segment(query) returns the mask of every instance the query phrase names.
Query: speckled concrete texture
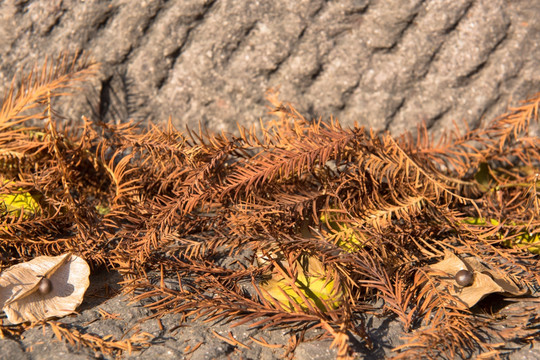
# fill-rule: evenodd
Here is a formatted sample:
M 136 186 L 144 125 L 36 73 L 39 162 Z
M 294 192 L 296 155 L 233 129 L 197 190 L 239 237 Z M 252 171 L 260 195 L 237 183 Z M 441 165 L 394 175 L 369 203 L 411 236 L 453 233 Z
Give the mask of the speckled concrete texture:
M 313 117 L 337 117 L 345 124 L 359 123 L 398 133 L 422 120 L 434 128 L 446 127 L 453 120 L 477 124 L 480 119 L 495 117 L 515 101 L 531 95 L 540 89 L 540 2 L 525 0 L 399 0 L 369 1 L 365 0 L 245 1 L 220 0 L 164 1 L 38 0 L 22 1 L 7 0 L 0 3 L 0 91 L 5 90 L 14 74 L 21 66 L 26 68 L 62 51 L 74 52 L 82 48 L 103 64 L 100 75 L 92 84 L 93 109 L 97 116 L 119 120 L 130 118 L 163 122 L 171 115 L 176 124 L 195 126 L 199 123 L 217 131 L 224 129 L 234 131 L 236 124 L 250 125 L 266 114 L 265 92 L 270 88 L 280 88 L 282 98 L 297 105 L 300 111 Z M 64 115 L 75 117 L 91 112 L 87 102 L 76 98 L 61 108 Z

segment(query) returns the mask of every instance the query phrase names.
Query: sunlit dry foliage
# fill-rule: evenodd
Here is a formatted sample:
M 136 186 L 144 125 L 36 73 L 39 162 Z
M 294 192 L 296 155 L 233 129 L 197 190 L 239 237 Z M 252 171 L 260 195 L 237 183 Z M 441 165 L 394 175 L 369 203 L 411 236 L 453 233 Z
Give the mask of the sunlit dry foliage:
M 287 327 L 301 331 L 319 327 L 329 334 L 340 358 L 354 356 L 349 336 L 355 336 L 368 350 L 372 344 L 364 324 L 368 313 L 395 318 L 402 323 L 407 343 L 394 350 L 396 358 L 469 357 L 472 353 L 496 356 L 505 349 L 498 345 L 502 336 L 489 326 L 500 320 L 456 304 L 456 299 L 442 288 L 428 270 L 447 253 L 479 259 L 487 269 L 526 284 L 533 298 L 539 286 L 540 172 L 539 140 L 529 129 L 537 124 L 540 93 L 481 128 L 454 131 L 435 141 L 422 125 L 416 133 L 395 138 L 386 133 L 378 134 L 358 126 L 343 128 L 336 119 L 329 122 L 307 120 L 290 105 L 281 103 L 275 93 L 268 94 L 275 119 L 253 129 L 239 128 L 238 135 L 212 133 L 209 129 L 178 131 L 170 120 L 162 127 L 150 124 L 145 128 L 127 121 L 114 126 L 87 117 L 80 121 L 60 118 L 51 107 L 51 99 L 96 72 L 96 66 L 85 57 L 62 57 L 12 84 L 0 110 L 0 194 L 1 206 L 0 243 L 2 268 L 40 256 L 71 252 L 86 259 L 93 267 L 103 265 L 124 274 L 123 290 L 144 301 L 157 318 L 171 312 L 213 320 L 230 319 L 233 325 L 246 323 L 263 328 Z M 53 324 L 56 336 L 90 346 L 121 349 L 132 344 L 107 343 Z M 538 334 L 540 320 L 535 317 L 506 335 L 505 341 L 528 341 Z M 295 337 L 283 350 L 291 354 L 299 339 Z M 24 203 L 17 210 L 9 198 Z

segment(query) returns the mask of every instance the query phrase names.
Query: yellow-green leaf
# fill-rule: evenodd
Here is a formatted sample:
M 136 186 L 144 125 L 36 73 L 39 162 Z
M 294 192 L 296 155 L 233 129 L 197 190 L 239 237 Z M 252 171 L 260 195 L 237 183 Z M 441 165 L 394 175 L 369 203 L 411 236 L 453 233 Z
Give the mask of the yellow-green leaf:
M 95 207 L 98 213 L 98 214 L 103 216 L 109 214 L 111 210 L 110 208 L 101 204 L 97 205 Z
M 511 239 L 507 239 L 503 242 L 503 246 L 511 248 L 513 247 L 526 248 L 529 252 L 540 255 L 540 234 L 536 233 L 529 233 L 525 231 L 522 231 L 515 237 Z
M 494 180 L 490 172 L 490 168 L 488 164 L 486 163 L 480 163 L 478 171 L 475 173 L 474 177 L 478 185 L 478 187 L 480 191 L 485 192 L 489 190 L 492 186 L 494 182 Z
M 489 223 L 494 226 L 497 226 L 501 223 L 497 220 L 492 218 L 488 219 L 482 218 L 468 217 L 461 221 L 466 224 L 484 226 Z
M 40 210 L 39 199 L 39 195 L 33 195 L 28 192 L 19 192 L 21 193 L 4 194 L 0 194 L 0 205 L 5 214 L 18 217 L 21 216 L 21 210 L 23 214 L 23 218 L 27 218 L 34 215 L 38 214 Z M 18 191 L 23 191 L 19 187 Z
M 524 224 L 522 228 L 517 233 L 514 231 L 510 232 L 510 238 L 507 238 L 502 241 L 502 245 L 509 248 L 515 247 L 526 248 L 530 252 L 536 254 L 540 254 L 540 234 L 528 232 Z M 494 226 L 498 226 L 501 222 L 499 220 L 491 218 L 490 219 L 469 217 L 461 221 L 464 223 L 472 225 L 486 226 L 488 223 Z M 503 240 L 503 230 L 497 235 Z M 513 228 L 518 225 L 514 222 L 509 223 Z
M 348 252 L 353 252 L 359 248 L 364 246 L 365 242 L 365 239 L 362 240 L 363 236 L 345 223 L 343 222 L 335 221 L 334 217 L 327 212 L 323 212 L 320 217 L 321 222 L 327 224 L 331 229 L 337 233 L 342 233 L 338 240 L 336 244 L 344 250 Z
M 343 293 L 339 284 L 336 284 L 334 279 L 328 278 L 323 264 L 317 258 L 305 256 L 295 264 L 298 265 L 298 273 L 295 280 L 285 274 L 284 267 L 286 266 L 282 261 L 281 266 L 283 271 L 274 271 L 272 278 L 261 284 L 264 298 L 274 305 L 288 312 L 294 312 L 298 306 L 305 311 L 309 311 L 310 307 L 317 308 L 323 312 L 336 308 L 341 304 L 341 300 Z M 311 304 L 306 304 L 305 300 Z

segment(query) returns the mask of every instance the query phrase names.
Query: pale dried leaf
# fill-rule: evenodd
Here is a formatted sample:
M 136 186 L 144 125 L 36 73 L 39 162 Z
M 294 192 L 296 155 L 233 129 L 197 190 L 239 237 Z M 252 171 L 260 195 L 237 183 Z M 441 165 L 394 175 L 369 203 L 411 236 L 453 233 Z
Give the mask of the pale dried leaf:
M 461 259 L 453 253 L 447 250 L 444 259 L 438 263 L 431 265 L 429 269 L 433 270 L 432 276 L 439 278 L 440 282 L 439 289 L 447 289 L 448 293 L 460 300 L 462 306 L 468 308 L 473 306 L 489 294 L 496 293 L 500 293 L 511 296 L 520 296 L 526 294 L 528 289 L 521 287 L 514 281 L 500 271 L 489 268 L 483 264 L 475 257 L 468 257 Z M 473 283 L 469 286 L 460 286 L 453 277 L 461 270 L 467 270 L 473 273 Z M 439 274 L 445 274 L 448 276 L 442 276 Z
M 0 304 L 11 323 L 17 323 L 40 320 L 52 317 L 60 317 L 72 313 L 82 301 L 85 292 L 89 285 L 89 279 L 90 269 L 86 261 L 79 257 L 68 254 L 55 257 L 41 256 L 28 262 L 15 265 L 0 274 Z M 53 283 L 51 293 L 43 294 L 38 291 L 39 283 L 43 276 L 47 278 Z

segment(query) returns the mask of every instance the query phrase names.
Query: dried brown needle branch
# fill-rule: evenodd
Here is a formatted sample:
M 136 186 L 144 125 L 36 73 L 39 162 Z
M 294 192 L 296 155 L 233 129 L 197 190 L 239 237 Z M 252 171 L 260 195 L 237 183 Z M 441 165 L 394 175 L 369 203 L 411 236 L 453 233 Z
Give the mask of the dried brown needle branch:
M 11 86 L 7 93 L 4 97 L 0 111 L 0 129 L 5 130 L 33 119 L 43 119 L 44 115 L 42 111 L 35 112 L 34 110 L 42 106 L 50 96 L 62 96 L 67 95 L 65 91 L 77 83 L 85 80 L 96 73 L 97 69 L 97 65 L 84 55 L 69 56 L 64 54 L 51 62 L 46 58 L 44 63 L 41 68 L 36 67 L 24 78 L 15 86 L 16 82 L 14 77 Z

